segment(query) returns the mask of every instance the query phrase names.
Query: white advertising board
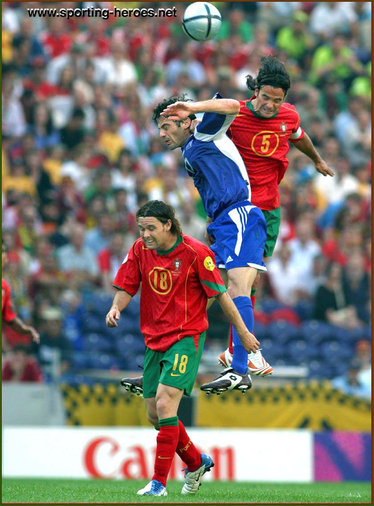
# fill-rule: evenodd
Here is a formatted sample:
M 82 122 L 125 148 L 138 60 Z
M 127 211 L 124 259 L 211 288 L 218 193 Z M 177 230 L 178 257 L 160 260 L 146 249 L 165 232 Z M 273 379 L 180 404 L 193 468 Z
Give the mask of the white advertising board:
M 2 454 L 4 477 L 55 477 L 70 478 L 149 479 L 153 471 L 154 455 L 157 432 L 151 428 L 68 428 L 4 427 Z M 212 456 L 216 465 L 207 476 L 207 480 L 263 481 L 280 482 L 311 482 L 313 478 L 313 450 L 312 433 L 308 431 L 287 430 L 205 429 L 189 428 L 188 432 L 192 440 L 201 451 Z M 171 479 L 182 479 L 183 462 L 176 456 L 169 477 Z

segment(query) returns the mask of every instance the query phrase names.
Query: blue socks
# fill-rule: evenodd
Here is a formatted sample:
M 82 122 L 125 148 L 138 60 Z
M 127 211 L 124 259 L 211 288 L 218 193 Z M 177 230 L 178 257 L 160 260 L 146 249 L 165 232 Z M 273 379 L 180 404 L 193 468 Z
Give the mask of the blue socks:
M 234 326 L 232 327 L 233 343 L 233 358 L 231 366 L 235 371 L 243 375 L 247 373 L 248 367 L 247 363 L 248 361 L 248 353 L 243 347 L 241 343 L 240 339 Z M 240 296 L 233 299 L 233 303 L 234 302 L 246 326 L 250 332 L 253 332 L 254 319 L 251 298 L 243 296 Z

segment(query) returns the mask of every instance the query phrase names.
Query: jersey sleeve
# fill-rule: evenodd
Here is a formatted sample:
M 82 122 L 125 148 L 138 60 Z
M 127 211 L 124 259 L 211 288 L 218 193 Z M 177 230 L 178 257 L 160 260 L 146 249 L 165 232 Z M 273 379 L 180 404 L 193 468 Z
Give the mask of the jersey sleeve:
M 214 254 L 209 248 L 202 248 L 199 252 L 197 261 L 198 265 L 198 274 L 200 282 L 208 298 L 214 297 L 222 293 L 226 292 L 226 288 L 223 281 L 221 276 L 219 270 L 216 265 Z
M 209 142 L 225 134 L 237 115 L 228 115 L 216 113 L 204 113 L 202 120 L 197 126 L 194 133 L 195 138 L 201 141 L 205 142 Z M 213 98 L 218 100 L 223 98 L 217 93 Z
M 17 316 L 16 312 L 14 310 L 11 299 L 11 291 L 10 286 L 7 286 L 4 290 L 3 298 L 2 317 L 3 318 L 5 322 L 10 322 L 14 320 Z
M 141 280 L 141 273 L 139 257 L 136 251 L 136 242 L 132 247 L 129 252 L 126 256 L 117 273 L 113 282 L 113 286 L 118 289 L 125 291 L 132 296 L 136 294 L 139 288 Z
M 304 132 L 300 125 L 300 118 L 295 108 L 295 111 L 296 121 L 289 139 L 292 142 L 296 142 L 300 140 L 304 137 Z

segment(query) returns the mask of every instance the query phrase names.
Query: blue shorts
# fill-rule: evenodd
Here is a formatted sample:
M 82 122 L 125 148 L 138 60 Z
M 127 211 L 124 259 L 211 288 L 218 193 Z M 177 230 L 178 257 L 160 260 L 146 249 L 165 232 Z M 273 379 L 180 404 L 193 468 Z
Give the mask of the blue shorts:
M 239 267 L 251 267 L 263 271 L 267 270 L 263 261 L 263 256 L 266 239 L 266 221 L 261 210 L 248 201 L 244 201 L 235 204 L 229 207 L 219 214 L 217 218 L 207 228 L 208 234 L 214 238 L 214 242 L 210 247 L 215 255 L 216 263 L 218 267 L 228 270 Z

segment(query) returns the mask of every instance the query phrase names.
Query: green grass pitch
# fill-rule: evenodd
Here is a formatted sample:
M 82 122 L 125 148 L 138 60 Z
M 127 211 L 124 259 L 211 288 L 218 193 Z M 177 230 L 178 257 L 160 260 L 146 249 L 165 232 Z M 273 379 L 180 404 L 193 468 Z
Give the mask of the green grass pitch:
M 170 481 L 167 487 L 168 497 L 141 497 L 136 495 L 137 490 L 141 488 L 146 484 L 145 480 L 122 481 L 71 479 L 19 479 L 3 478 L 2 483 L 2 504 L 13 503 L 68 503 L 107 504 L 111 503 L 124 504 L 131 504 L 154 503 L 158 504 L 171 503 L 199 503 L 228 504 L 237 503 L 248 504 L 261 503 L 265 504 L 274 503 L 307 503 L 311 504 L 330 503 L 342 504 L 346 503 L 371 504 L 371 484 L 355 482 L 335 483 L 285 484 L 238 482 L 204 482 L 196 495 L 186 496 L 181 495 L 182 482 Z

